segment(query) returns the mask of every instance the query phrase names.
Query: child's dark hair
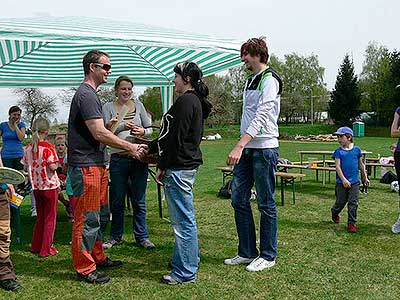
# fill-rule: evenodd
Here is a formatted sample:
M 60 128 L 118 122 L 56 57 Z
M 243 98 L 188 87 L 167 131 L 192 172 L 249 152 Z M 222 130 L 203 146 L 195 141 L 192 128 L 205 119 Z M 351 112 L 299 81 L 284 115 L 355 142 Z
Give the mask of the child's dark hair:
M 203 118 L 206 119 L 211 111 L 212 105 L 207 99 L 209 94 L 209 90 L 206 84 L 202 80 L 203 74 L 201 70 L 196 63 L 188 61 L 184 61 L 186 62 L 179 63 L 174 67 L 173 71 L 181 76 L 184 82 L 188 83 L 189 82 L 199 97 L 201 101 L 203 112 Z
M 343 134 L 351 141 L 349 142 L 353 142 L 353 136 L 351 134 L 345 133 L 347 134 Z

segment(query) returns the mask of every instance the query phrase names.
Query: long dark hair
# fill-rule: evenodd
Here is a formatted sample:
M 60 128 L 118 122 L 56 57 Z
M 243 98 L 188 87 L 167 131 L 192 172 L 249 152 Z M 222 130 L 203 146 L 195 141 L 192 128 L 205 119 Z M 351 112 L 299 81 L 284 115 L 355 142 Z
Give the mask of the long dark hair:
M 173 71 L 181 76 L 184 82 L 189 82 L 195 91 L 199 98 L 201 102 L 203 113 L 203 118 L 206 119 L 209 115 L 212 109 L 212 105 L 207 99 L 209 94 L 209 90 L 206 84 L 202 81 L 203 73 L 196 63 L 188 61 L 184 61 L 186 62 L 179 63 L 174 67 Z M 189 80 L 186 79 L 189 78 Z

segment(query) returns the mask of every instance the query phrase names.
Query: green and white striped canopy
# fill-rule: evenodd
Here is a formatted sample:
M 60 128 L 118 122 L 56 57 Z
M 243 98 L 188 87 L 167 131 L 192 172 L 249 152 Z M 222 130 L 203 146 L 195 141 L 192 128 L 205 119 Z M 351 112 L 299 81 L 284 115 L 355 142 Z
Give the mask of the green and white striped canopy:
M 118 21 L 99 18 L 75 17 L 42 17 L 44 18 L 0 19 L 0 87 L 65 87 L 78 86 L 83 78 L 82 58 L 87 51 L 95 49 L 105 51 L 110 54 L 112 73 L 108 80 L 112 84 L 119 75 L 129 75 L 138 86 L 152 86 L 169 87 L 174 76 L 173 68 L 176 63 L 186 60 L 190 60 L 198 64 L 206 76 L 240 64 L 239 49 L 240 44 L 235 40 L 219 38 L 123 21 Z

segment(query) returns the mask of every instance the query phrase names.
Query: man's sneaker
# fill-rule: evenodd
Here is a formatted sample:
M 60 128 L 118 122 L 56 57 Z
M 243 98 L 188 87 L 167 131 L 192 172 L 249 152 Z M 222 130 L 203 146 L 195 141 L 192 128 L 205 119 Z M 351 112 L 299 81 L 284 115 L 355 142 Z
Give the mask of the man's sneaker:
M 348 232 L 351 233 L 356 233 L 356 226 L 353 224 L 348 224 L 347 229 Z
M 9 291 L 13 291 L 22 287 L 21 286 L 15 279 L 6 279 L 4 280 L 0 280 L 0 287 L 5 290 Z
M 341 216 L 332 214 L 332 221 L 335 223 L 339 223 L 340 221 L 340 217 Z
M 95 284 L 103 284 L 107 283 L 110 279 L 110 278 L 108 275 L 104 274 L 101 273 L 96 270 L 86 275 L 80 274 L 81 273 L 77 273 L 77 279 L 80 281 L 84 281 L 88 283 Z
M 148 250 L 153 249 L 155 248 L 155 244 L 153 243 L 148 239 L 147 239 L 145 240 L 144 240 L 140 242 L 138 242 L 139 246 L 143 248 L 148 249 Z
M 271 261 L 269 261 L 261 257 L 256 257 L 246 268 L 246 270 L 250 272 L 256 272 L 264 270 L 264 269 L 273 267 L 275 264 L 275 260 Z
M 224 264 L 229 265 L 247 264 L 251 263 L 253 260 L 253 258 L 245 258 L 238 255 L 232 258 L 226 259 L 224 260 Z
M 111 269 L 121 267 L 123 263 L 121 262 L 123 261 L 116 260 L 112 260 L 107 257 L 105 260 L 97 264 L 96 265 L 97 269 Z
M 103 246 L 103 249 L 109 249 L 113 247 L 114 245 L 118 245 L 122 243 L 122 238 L 121 240 L 111 239 L 107 240 L 109 241 L 104 242 L 102 246 Z
M 400 233 L 400 217 L 395 224 L 393 224 L 391 229 L 392 233 L 396 234 Z
M 161 279 L 161 282 L 168 285 L 170 285 L 185 284 L 190 283 L 195 283 L 196 280 L 194 279 L 182 282 L 179 282 L 174 279 L 168 274 L 169 275 L 163 275 Z

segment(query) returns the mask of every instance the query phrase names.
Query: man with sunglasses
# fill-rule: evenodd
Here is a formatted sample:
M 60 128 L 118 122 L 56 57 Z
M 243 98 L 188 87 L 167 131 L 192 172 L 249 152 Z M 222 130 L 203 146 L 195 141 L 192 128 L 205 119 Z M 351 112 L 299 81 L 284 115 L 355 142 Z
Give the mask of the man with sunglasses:
M 124 149 L 130 155 L 135 158 L 141 158 L 147 151 L 147 146 L 130 143 L 121 139 L 105 128 L 104 123 L 101 103 L 96 94 L 96 89 L 102 84 L 107 82 L 111 69 L 110 59 L 107 53 L 96 50 L 91 50 L 83 57 L 83 65 L 85 76 L 84 81 L 77 90 L 71 102 L 68 127 L 68 173 L 71 179 L 73 195 L 76 199 L 72 237 L 72 258 L 78 279 L 89 283 L 102 284 L 109 281 L 110 277 L 99 272 L 98 269 L 116 268 L 122 265 L 122 261 L 112 261 L 105 254 L 102 246 L 103 238 L 100 226 L 109 219 L 108 200 L 108 174 L 106 168 L 107 157 L 106 145 L 116 148 Z
M 228 265 L 247 264 L 246 271 L 260 271 L 274 266 L 277 253 L 277 212 L 274 198 L 275 180 L 275 172 L 278 154 L 278 138 L 279 134 L 277 122 L 280 110 L 280 97 L 282 90 L 282 82 L 276 71 L 267 65 L 269 56 L 267 46 L 264 38 L 252 38 L 241 46 L 241 59 L 251 73 L 245 85 L 243 96 L 243 110 L 241 124 L 241 137 L 238 143 L 228 156 L 227 165 L 234 165 L 232 187 L 232 202 L 239 241 L 238 253 L 235 257 L 227 259 L 223 262 Z M 258 205 L 260 216 L 260 252 L 256 245 L 256 234 L 254 221 L 250 203 L 251 189 L 255 182 Z

